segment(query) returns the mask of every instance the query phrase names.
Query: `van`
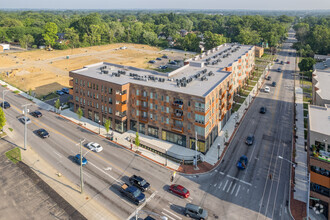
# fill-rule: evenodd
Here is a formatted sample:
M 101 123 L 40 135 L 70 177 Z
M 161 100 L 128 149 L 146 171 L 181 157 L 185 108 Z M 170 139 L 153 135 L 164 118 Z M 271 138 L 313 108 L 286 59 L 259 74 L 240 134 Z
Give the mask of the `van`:
M 206 220 L 208 216 L 208 212 L 204 209 L 196 205 L 189 203 L 187 204 L 186 204 L 184 212 L 185 216 L 195 219 Z

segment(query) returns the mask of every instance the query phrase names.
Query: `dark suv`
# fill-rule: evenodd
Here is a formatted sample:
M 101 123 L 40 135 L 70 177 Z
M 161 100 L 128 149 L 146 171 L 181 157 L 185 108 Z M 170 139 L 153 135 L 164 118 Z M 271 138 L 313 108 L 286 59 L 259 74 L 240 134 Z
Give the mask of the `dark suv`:
M 35 132 L 42 138 L 46 138 L 50 136 L 48 132 L 44 129 L 40 129 Z
M 134 175 L 129 178 L 129 182 L 134 186 L 138 188 L 143 192 L 148 190 L 150 187 L 150 185 L 146 180 L 139 176 Z
M 246 139 L 245 143 L 248 145 L 252 145 L 254 141 L 254 136 L 253 135 L 249 135 Z
M 5 109 L 10 108 L 11 107 L 9 103 L 6 101 L 2 102 L 1 102 L 0 106 Z
M 259 112 L 262 114 L 265 114 L 267 110 L 267 108 L 265 107 L 261 107 Z

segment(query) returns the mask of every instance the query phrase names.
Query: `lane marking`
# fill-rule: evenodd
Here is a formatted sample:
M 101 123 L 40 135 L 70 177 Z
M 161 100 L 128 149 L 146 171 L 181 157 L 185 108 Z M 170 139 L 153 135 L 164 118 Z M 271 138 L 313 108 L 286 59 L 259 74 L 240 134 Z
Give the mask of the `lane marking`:
M 88 174 L 86 173 L 88 172 L 83 172 L 83 175 L 88 177 L 91 178 L 93 178 Z
M 58 151 L 53 150 L 53 152 L 61 158 L 63 157 L 57 152 Z
M 218 184 L 214 184 L 214 187 L 218 186 L 216 185 Z
M 222 172 L 218 172 L 222 175 L 224 175 L 224 173 Z
M 241 185 L 239 185 L 238 189 L 235 195 L 236 198 L 240 190 Z
M 227 194 L 228 193 L 231 187 L 233 182 L 230 182 L 230 184 L 227 190 Z
M 231 176 L 229 175 L 226 176 L 228 177 L 241 182 L 250 186 L 252 186 L 252 184 L 245 181 L 239 179 Z
M 221 188 L 222 182 L 221 182 L 218 188 L 219 190 Z
M 117 183 L 122 184 L 123 182 L 118 180 L 109 174 L 107 173 L 103 170 L 95 165 L 91 162 L 88 163 L 90 164 L 106 175 L 116 181 Z
M 103 169 L 106 171 L 111 171 L 113 169 L 111 167 L 107 167 Z
M 164 208 L 163 209 L 163 210 L 176 217 L 180 219 L 183 219 L 181 217 L 168 210 Z
M 128 220 L 132 219 L 136 214 L 137 213 L 149 202 L 152 198 L 156 195 L 157 191 L 155 191 L 143 204 L 136 208 L 136 210 L 126 219 Z
M 231 192 L 232 195 L 236 187 L 236 183 L 235 183 Z
M 170 219 L 175 220 L 176 220 L 176 219 L 163 212 L 161 212 L 163 215 Z
M 226 180 L 226 182 L 223 188 L 224 191 L 228 182 L 228 180 Z

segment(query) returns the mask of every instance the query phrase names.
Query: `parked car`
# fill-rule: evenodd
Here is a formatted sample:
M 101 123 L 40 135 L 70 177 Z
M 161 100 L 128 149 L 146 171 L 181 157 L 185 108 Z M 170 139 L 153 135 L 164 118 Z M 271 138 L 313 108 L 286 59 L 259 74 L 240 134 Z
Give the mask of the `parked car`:
M 241 170 L 242 170 L 246 169 L 248 162 L 248 158 L 244 155 L 242 155 L 237 163 L 237 168 Z
M 290 55 L 293 53 L 289 52 L 289 56 Z
M 168 59 L 168 56 L 167 55 L 163 55 L 162 58 L 167 59 Z
M 39 129 L 35 132 L 42 138 L 46 138 L 50 136 L 48 132 L 44 129 Z
M 24 124 L 30 124 L 31 122 L 30 118 L 24 116 L 24 117 L 19 118 L 20 121 Z
M 142 192 L 146 191 L 150 188 L 150 184 L 143 178 L 139 176 L 134 175 L 129 178 L 129 182 L 134 186 L 135 186 L 141 190 Z
M 272 83 L 273 88 L 274 87 L 276 87 L 276 82 L 274 80 Z
M 93 142 L 91 142 L 87 144 L 87 148 L 95 152 L 101 152 L 103 149 L 103 147 L 99 145 L 100 144 Z
M 267 80 L 271 80 L 271 76 L 266 76 L 265 79 Z
M 188 198 L 190 196 L 190 192 L 184 187 L 180 185 L 174 184 L 172 184 L 169 189 L 169 191 L 170 191 L 175 194 L 183 198 Z
M 158 61 L 162 60 L 159 56 L 158 58 L 155 59 L 158 60 L 160 60 Z
M 67 88 L 62 88 L 61 92 L 62 91 L 64 93 L 69 94 L 69 89 Z
M 281 68 L 279 68 L 278 67 L 277 72 L 281 72 Z
M 170 61 L 169 64 L 173 65 L 177 65 L 177 62 L 173 61 Z
M 267 110 L 267 108 L 265 107 L 261 107 L 259 112 L 262 114 L 265 114 Z
M 0 106 L 5 109 L 10 108 L 11 107 L 9 103 L 6 101 L 2 102 L 1 102 Z
M 153 64 L 157 61 L 154 60 L 150 60 L 149 63 Z
M 264 89 L 265 94 L 266 93 L 269 93 L 270 91 L 270 89 L 267 85 Z
M 158 66 L 160 67 L 158 68 L 163 70 L 169 68 L 165 65 L 163 66 Z
M 64 95 L 64 92 L 62 90 L 58 90 L 57 89 L 56 94 L 62 96 L 60 95 Z
M 42 117 L 42 113 L 40 111 L 36 110 L 30 113 L 32 116 L 37 118 Z
M 279 59 L 276 59 L 275 62 L 279 62 Z
M 284 61 L 281 61 L 280 64 L 283 65 L 284 65 Z
M 185 207 L 184 212 L 185 216 L 195 219 L 203 219 L 201 220 L 207 219 L 208 215 L 208 214 L 207 210 L 204 209 L 199 206 L 189 203 L 187 203 Z
M 82 166 L 86 165 L 88 162 L 86 158 L 84 157 L 82 157 L 82 161 L 80 161 L 80 156 L 82 155 L 78 154 L 74 157 L 74 162 L 75 162 L 79 165 L 83 164 L 82 165 Z M 80 163 L 81 162 L 83 163 Z
M 248 145 L 252 145 L 254 141 L 254 136 L 252 135 L 248 135 L 250 136 L 247 136 L 245 143 Z
M 137 205 L 141 204 L 145 201 L 145 197 L 144 193 L 141 192 L 137 187 L 133 186 L 129 186 L 125 183 L 121 186 L 121 190 L 120 192 L 130 200 L 133 202 Z
M 287 61 L 287 64 L 290 64 L 290 61 Z

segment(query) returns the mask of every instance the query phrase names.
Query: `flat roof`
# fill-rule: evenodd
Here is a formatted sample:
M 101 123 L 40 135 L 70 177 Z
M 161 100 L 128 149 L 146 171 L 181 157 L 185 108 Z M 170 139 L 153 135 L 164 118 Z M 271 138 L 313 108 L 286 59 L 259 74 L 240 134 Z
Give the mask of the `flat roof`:
M 225 67 L 230 66 L 249 51 L 254 46 L 248 46 L 236 44 L 225 44 L 202 54 L 197 56 L 192 59 L 188 60 L 191 63 L 169 73 L 161 73 L 156 71 L 115 64 L 104 62 L 88 65 L 81 69 L 70 71 L 70 72 L 97 79 L 102 80 L 121 85 L 129 83 L 161 89 L 202 97 L 206 96 L 230 74 L 229 72 L 221 70 Z M 205 66 L 205 62 L 212 62 L 220 58 L 222 62 L 219 62 Z M 231 54 L 223 59 L 223 55 L 227 54 Z
M 330 136 L 330 105 L 326 105 L 326 107 L 319 106 L 313 105 L 309 105 L 309 123 L 310 131 L 311 131 L 323 134 Z
M 323 69 L 315 69 L 315 71 L 313 73 L 315 76 L 312 77 L 318 82 L 314 85 L 319 89 L 315 92 L 323 99 L 326 100 L 330 100 L 330 68 L 325 68 Z M 329 66 L 330 64 L 330 59 L 328 59 L 329 61 Z M 324 66 L 323 62 L 322 63 Z

